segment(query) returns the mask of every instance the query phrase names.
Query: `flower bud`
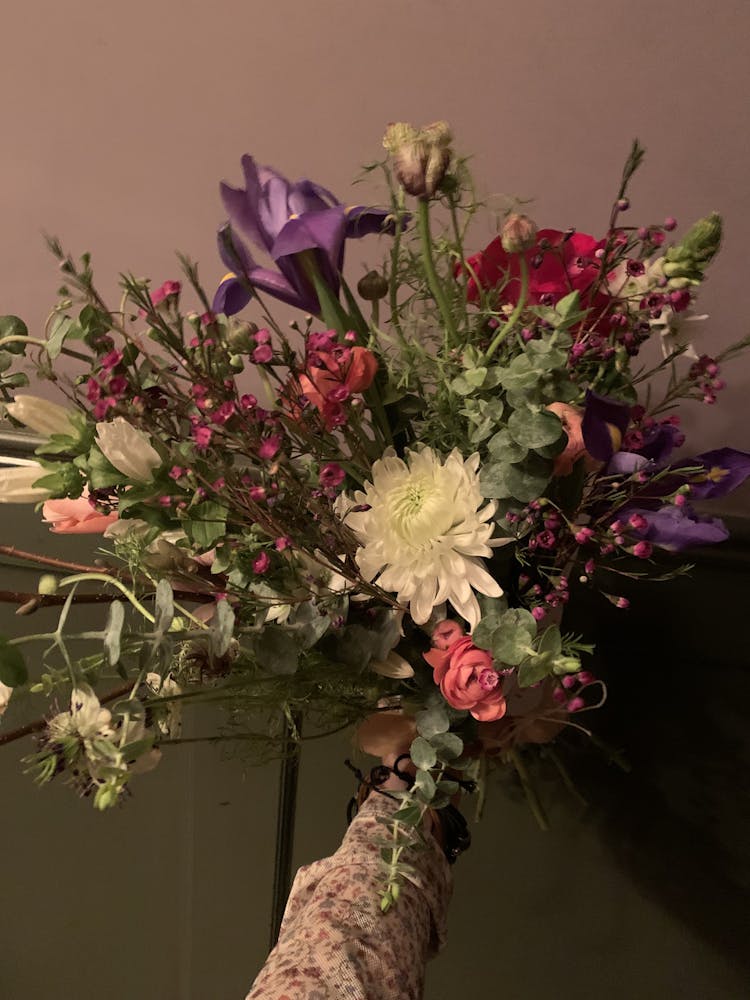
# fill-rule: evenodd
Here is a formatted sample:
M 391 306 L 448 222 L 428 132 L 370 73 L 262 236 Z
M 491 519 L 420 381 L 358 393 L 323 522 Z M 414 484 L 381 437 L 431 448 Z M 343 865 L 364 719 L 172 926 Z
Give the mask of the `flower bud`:
M 0 503 L 34 503 L 49 499 L 50 494 L 47 489 L 35 487 L 34 483 L 45 475 L 45 471 L 37 462 L 10 468 L 0 468 Z
M 226 339 L 226 344 L 231 354 L 248 353 L 256 346 L 253 338 L 259 329 L 256 324 L 247 322 L 231 321 L 230 329 Z
M 703 279 L 705 270 L 719 249 L 722 236 L 722 219 L 718 213 L 713 213 L 694 224 L 686 235 L 681 243 L 668 249 L 664 258 L 663 271 L 668 280 L 669 287 L 678 289 L 697 284 Z
M 384 298 L 388 292 L 388 283 L 384 276 L 377 271 L 371 270 L 360 279 L 357 286 L 357 290 L 360 297 L 367 301 L 377 301 Z
M 41 595 L 54 595 L 58 589 L 58 579 L 52 574 L 45 574 L 40 577 L 37 588 L 37 592 Z
M 29 394 L 18 394 L 12 403 L 6 404 L 6 410 L 11 417 L 41 435 L 48 436 L 55 434 L 64 434 L 75 436 L 77 432 L 70 419 L 71 412 L 68 408 L 39 397 Z
M 400 122 L 389 125 L 383 139 L 383 145 L 392 156 L 397 179 L 407 193 L 420 198 L 431 198 L 443 179 L 452 155 L 450 145 L 452 137 L 448 124 L 442 120 L 419 129 L 407 123 Z
M 162 464 L 161 456 L 152 446 L 148 435 L 134 427 L 124 417 L 117 417 L 110 422 L 99 422 L 96 426 L 97 445 L 106 458 L 116 470 L 136 482 L 146 483 L 152 480 L 154 470 Z
M 535 245 L 538 231 L 535 222 L 526 215 L 518 213 L 511 213 L 504 222 L 501 231 L 501 244 L 506 253 L 518 254 L 529 250 Z

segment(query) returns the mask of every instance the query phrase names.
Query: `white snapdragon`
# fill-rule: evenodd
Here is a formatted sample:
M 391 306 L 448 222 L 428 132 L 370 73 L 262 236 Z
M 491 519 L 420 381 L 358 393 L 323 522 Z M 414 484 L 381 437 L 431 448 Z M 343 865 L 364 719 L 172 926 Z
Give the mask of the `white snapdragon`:
M 34 503 L 49 499 L 51 493 L 42 487 L 34 487 L 34 483 L 45 475 L 45 471 L 38 462 L 24 461 L 22 465 L 20 461 L 16 466 L 0 468 L 0 503 Z
M 71 420 L 71 411 L 65 407 L 42 398 L 29 394 L 17 394 L 12 403 L 6 404 L 5 409 L 10 416 L 32 430 L 41 435 L 48 437 L 56 434 L 76 435 L 76 429 Z
M 162 459 L 152 445 L 148 435 L 134 427 L 123 417 L 117 417 L 110 421 L 98 423 L 96 427 L 97 446 L 115 469 L 135 482 L 146 483 L 152 480 L 154 470 L 161 465 Z

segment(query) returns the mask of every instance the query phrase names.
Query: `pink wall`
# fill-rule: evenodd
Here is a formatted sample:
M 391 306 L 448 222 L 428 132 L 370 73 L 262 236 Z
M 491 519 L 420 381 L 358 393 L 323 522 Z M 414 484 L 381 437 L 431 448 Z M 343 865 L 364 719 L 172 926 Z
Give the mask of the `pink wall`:
M 121 268 L 161 280 L 175 275 L 174 247 L 198 257 L 209 285 L 222 273 L 214 251 L 214 230 L 222 215 L 216 184 L 222 177 L 239 180 L 239 156 L 247 150 L 292 175 L 309 175 L 345 197 L 360 164 L 379 155 L 383 125 L 390 120 L 451 120 L 462 150 L 472 151 L 481 191 L 537 196 L 534 213 L 541 224 L 598 232 L 606 222 L 609 201 L 631 138 L 637 134 L 648 149 L 648 159 L 633 188 L 633 219 L 652 222 L 672 213 L 683 225 L 715 208 L 727 216 L 727 241 L 701 301 L 711 316 L 702 344 L 708 353 L 748 332 L 745 258 L 750 232 L 748 128 L 750 5 L 746 0 L 634 0 L 626 5 L 593 0 L 527 0 L 523 3 L 457 0 L 336 0 L 216 1 L 132 0 L 128 4 L 32 1 L 6 6 L 2 16 L 3 58 L 0 62 L 0 180 L 0 311 L 21 313 L 33 327 L 41 323 L 59 280 L 38 232 L 58 233 L 72 250 L 92 249 L 103 288 L 111 289 Z M 729 371 L 730 387 L 714 410 L 695 405 L 688 424 L 694 451 L 725 440 L 750 450 L 746 400 L 750 387 L 750 355 Z M 377 250 L 362 244 L 349 255 L 350 268 L 375 260 Z M 492 234 L 479 229 L 477 245 Z

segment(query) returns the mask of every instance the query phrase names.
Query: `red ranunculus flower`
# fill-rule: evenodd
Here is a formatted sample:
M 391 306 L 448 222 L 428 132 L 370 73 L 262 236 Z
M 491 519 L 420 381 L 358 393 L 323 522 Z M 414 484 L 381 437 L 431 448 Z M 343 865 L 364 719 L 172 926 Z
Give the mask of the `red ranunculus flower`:
M 529 285 L 528 304 L 536 305 L 548 300 L 555 302 L 571 292 L 578 290 L 584 307 L 600 303 L 590 301 L 587 294 L 598 277 L 600 268 L 595 252 L 604 246 L 604 241 L 597 241 L 593 236 L 575 232 L 566 239 L 566 233 L 551 228 L 538 231 L 535 245 L 524 253 L 529 270 Z M 481 252 L 470 258 L 468 262 L 473 272 L 468 281 L 468 297 L 473 303 L 479 299 L 479 286 L 485 290 L 498 289 L 501 304 L 516 305 L 520 294 L 520 254 L 509 254 L 504 249 L 499 235 Z M 608 303 L 608 296 L 601 295 L 602 305 Z M 542 240 L 548 245 L 549 249 L 542 249 Z

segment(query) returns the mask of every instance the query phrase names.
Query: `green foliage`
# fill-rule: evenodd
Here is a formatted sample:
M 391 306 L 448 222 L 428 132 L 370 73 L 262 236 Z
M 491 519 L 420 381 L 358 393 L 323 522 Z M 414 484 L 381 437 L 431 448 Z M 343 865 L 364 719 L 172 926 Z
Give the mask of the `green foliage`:
M 0 681 L 9 687 L 17 687 L 26 683 L 28 679 L 28 672 L 21 652 L 16 646 L 12 645 L 7 637 L 0 636 Z

